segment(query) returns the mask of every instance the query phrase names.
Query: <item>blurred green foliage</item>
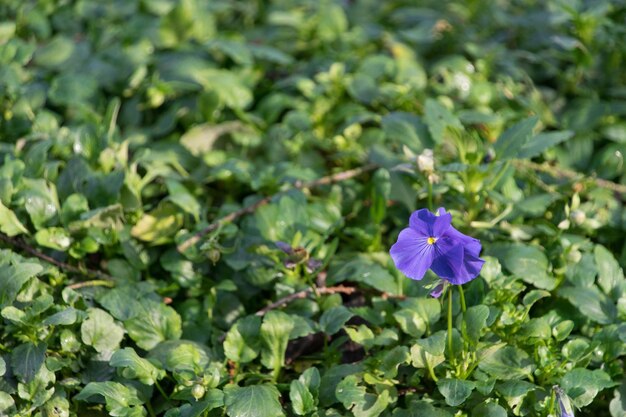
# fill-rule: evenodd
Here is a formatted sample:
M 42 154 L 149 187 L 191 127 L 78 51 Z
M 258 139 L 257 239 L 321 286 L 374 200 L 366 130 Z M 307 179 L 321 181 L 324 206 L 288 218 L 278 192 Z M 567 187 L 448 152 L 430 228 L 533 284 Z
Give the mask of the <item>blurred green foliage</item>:
M 0 416 L 186 416 L 272 417 L 287 415 L 329 417 L 549 416 L 557 413 L 553 385 L 561 386 L 581 415 L 625 416 L 626 296 L 623 195 L 599 186 L 593 176 L 620 183 L 626 180 L 626 74 L 624 70 L 626 1 L 493 1 L 321 0 L 2 0 L 0 7 L 0 226 L 4 244 L 0 254 Z M 404 278 L 393 266 L 386 252 L 414 209 L 427 206 L 428 194 L 454 214 L 455 226 L 481 239 L 487 262 L 480 277 L 466 287 L 468 310 L 462 314 L 455 299 L 454 357 L 445 348 L 445 312 L 424 286 Z M 183 252 L 177 246 L 220 217 L 279 192 L 268 204 L 234 222 L 223 223 Z M 378 169 L 338 183 L 308 188 L 294 185 L 371 163 Z M 426 149 L 434 149 L 434 173 L 417 170 L 414 161 Z M 311 287 L 340 284 L 355 289 L 352 294 L 316 293 Z M 304 295 L 258 316 L 268 304 L 301 291 Z M 54 259 L 57 265 L 33 257 L 24 244 Z M 528 164 L 531 158 L 549 168 L 540 172 Z M 89 270 L 102 271 L 88 286 Z M 287 253 L 275 245 L 278 240 L 293 249 Z

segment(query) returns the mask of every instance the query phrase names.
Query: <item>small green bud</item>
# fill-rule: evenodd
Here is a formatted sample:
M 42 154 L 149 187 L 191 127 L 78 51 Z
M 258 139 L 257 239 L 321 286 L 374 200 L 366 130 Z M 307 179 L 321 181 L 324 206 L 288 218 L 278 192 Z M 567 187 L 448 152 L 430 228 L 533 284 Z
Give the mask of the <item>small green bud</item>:
M 191 392 L 192 396 L 197 400 L 200 400 L 205 394 L 205 389 L 202 385 L 198 384 L 196 384 L 192 387 Z

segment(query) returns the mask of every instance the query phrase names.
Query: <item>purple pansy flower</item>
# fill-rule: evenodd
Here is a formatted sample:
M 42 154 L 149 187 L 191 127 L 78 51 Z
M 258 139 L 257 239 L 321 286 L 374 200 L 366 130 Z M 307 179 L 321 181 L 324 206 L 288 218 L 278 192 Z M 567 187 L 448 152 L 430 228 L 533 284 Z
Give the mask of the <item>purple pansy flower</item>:
M 390 254 L 397 268 L 411 279 L 419 280 L 423 278 L 429 268 L 441 278 L 455 285 L 461 285 L 474 279 L 480 272 L 484 262 L 479 256 L 481 249 L 481 244 L 478 240 L 463 234 L 454 228 L 451 224 L 451 215 L 440 207 L 436 215 L 425 209 L 417 210 L 410 215 L 409 227 L 401 231 L 396 242 L 390 250 Z

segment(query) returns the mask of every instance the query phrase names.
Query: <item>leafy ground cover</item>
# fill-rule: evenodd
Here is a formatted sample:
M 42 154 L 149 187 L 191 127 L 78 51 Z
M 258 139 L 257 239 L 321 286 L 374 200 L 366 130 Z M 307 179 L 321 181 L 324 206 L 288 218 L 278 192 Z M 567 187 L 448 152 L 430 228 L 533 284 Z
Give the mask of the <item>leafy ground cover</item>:
M 0 416 L 185 416 L 274 417 L 282 416 L 433 417 L 466 416 L 626 416 L 626 296 L 624 228 L 626 121 L 624 1 L 459 1 L 165 0 L 5 0 L 0 3 L 0 397 Z M 452 214 L 454 228 L 481 240 L 485 265 L 477 278 L 438 299 L 429 296 L 438 278 L 429 271 L 422 281 L 410 281 L 395 266 L 388 252 L 415 209 L 444 207 Z

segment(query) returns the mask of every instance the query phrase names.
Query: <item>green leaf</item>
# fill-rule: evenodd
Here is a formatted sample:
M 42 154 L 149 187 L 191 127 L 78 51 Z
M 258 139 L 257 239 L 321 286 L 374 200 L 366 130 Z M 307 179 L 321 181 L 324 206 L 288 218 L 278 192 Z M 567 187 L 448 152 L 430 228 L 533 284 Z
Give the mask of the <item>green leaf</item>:
M 411 358 L 409 353 L 409 349 L 405 346 L 397 346 L 383 354 L 379 369 L 384 373 L 385 378 L 391 379 L 396 377 L 398 372 L 398 367 L 409 362 Z
M 36 229 L 41 229 L 56 219 L 59 209 L 59 203 L 56 191 L 56 187 L 52 184 L 47 183 L 45 180 L 32 180 L 24 177 L 22 180 L 23 189 L 18 192 L 19 198 L 23 198 L 27 203 L 25 208 L 29 215 L 32 222 Z
M 183 222 L 183 215 L 170 203 L 164 203 L 159 205 L 156 209 L 143 215 L 135 225 L 131 228 L 131 235 L 136 238 L 154 245 L 159 245 L 167 243 L 173 240 L 174 235 L 182 228 Z
M 429 353 L 433 355 L 440 355 L 444 353 L 447 334 L 446 331 L 440 331 L 433 334 L 427 338 L 417 340 L 416 343 L 421 346 Z
M 276 203 L 266 205 L 258 209 L 255 214 L 255 225 L 258 229 L 263 237 L 270 241 L 283 241 L 290 242 L 297 231 L 304 230 L 309 224 L 309 218 L 305 209 L 306 203 L 300 199 L 292 198 L 292 196 L 284 196 Z
M 348 29 L 348 20 L 343 8 L 340 5 L 332 3 L 328 3 L 319 9 L 319 13 L 317 21 L 317 37 L 323 42 L 331 42 L 336 40 L 342 36 Z
M 550 338 L 552 334 L 552 329 L 548 320 L 544 317 L 537 318 L 533 318 L 523 324 L 522 328 L 520 330 L 520 336 L 527 338 L 536 338 L 546 340 Z
M 567 287 L 559 290 L 559 295 L 567 299 L 575 307 L 581 312 L 584 317 L 601 324 L 609 324 L 615 321 L 617 314 L 615 304 L 603 293 L 597 287 Z
M 513 346 L 494 345 L 486 349 L 480 353 L 480 357 L 479 368 L 492 376 L 503 380 L 520 379 L 532 374 L 535 368 L 534 364 L 529 356 L 525 351 Z
M 514 125 L 508 129 L 499 137 L 494 145 L 497 159 L 503 160 L 515 158 L 519 158 L 525 145 L 528 143 L 532 136 L 534 128 L 537 123 L 538 119 L 537 117 L 530 117 Z
M 95 350 L 101 353 L 106 352 L 111 352 L 117 349 L 124 336 L 124 329 L 114 321 L 113 317 L 103 310 L 96 308 L 90 308 L 88 311 L 88 318 L 81 324 L 81 340 L 87 345 L 94 347 Z
M 139 284 L 131 285 L 120 285 L 96 296 L 97 301 L 113 316 L 120 321 L 124 321 L 137 316 L 145 311 L 143 304 L 149 300 L 157 301 L 158 297 L 153 292 L 152 287 Z
M 368 350 L 375 345 L 375 335 L 371 329 L 365 324 L 360 325 L 355 327 L 346 327 L 345 330 L 349 337 L 352 341 L 361 345 L 367 350 Z
M 171 409 L 166 412 L 165 417 L 200 417 L 206 415 L 206 413 L 216 408 L 223 407 L 224 403 L 224 395 L 222 391 L 217 389 L 209 389 L 206 393 L 202 400 L 194 402 L 193 404 L 186 404 L 176 409 Z
M 69 307 L 50 316 L 46 318 L 43 322 L 44 325 L 70 325 L 76 323 L 84 314 L 84 312 L 75 309 L 71 307 Z
M 162 379 L 165 375 L 165 371 L 159 369 L 149 361 L 140 357 L 139 357 L 133 348 L 126 348 L 116 351 L 110 358 L 109 365 L 116 368 L 122 368 L 122 377 L 130 379 L 136 379 L 147 385 L 153 385 L 157 380 Z
M 626 280 L 622 269 L 612 254 L 603 245 L 596 245 L 594 249 L 594 255 L 598 273 L 598 283 L 605 294 L 609 295 L 613 298 L 617 298 L 620 294 L 620 288 L 622 287 L 626 288 Z
M 427 338 L 417 340 L 417 343 L 412 346 L 410 350 L 412 365 L 417 368 L 434 368 L 445 360 L 444 354 L 447 332 L 445 331 L 439 331 Z
M 163 369 L 172 372 L 186 372 L 194 374 L 202 372 L 208 365 L 211 357 L 210 352 L 207 347 L 198 343 L 187 340 L 171 340 L 160 343 L 151 350 L 148 355 L 148 359 L 157 361 Z
M 27 234 L 29 233 L 25 226 L 21 223 L 17 217 L 14 212 L 5 206 L 0 201 L 0 232 L 1 232 L 11 237 L 21 234 Z
M 126 386 L 121 383 L 110 381 L 104 382 L 89 382 L 74 399 L 80 401 L 90 401 L 94 395 L 97 399 L 103 396 L 106 403 L 106 408 L 112 416 L 143 416 L 146 414 L 144 409 L 140 406 L 143 402 L 139 399 L 137 390 L 131 386 Z
M 468 308 L 464 314 L 466 327 L 466 333 L 468 337 L 473 343 L 477 343 L 480 337 L 482 331 L 486 326 L 487 319 L 489 316 L 489 308 L 484 305 L 476 305 Z
M 166 179 L 165 183 L 167 187 L 169 195 L 169 199 L 180 208 L 193 216 L 197 222 L 199 219 L 201 207 L 197 200 L 188 190 L 184 185 L 177 181 L 170 179 Z
M 452 414 L 441 408 L 434 407 L 431 403 L 424 401 L 414 401 L 416 400 L 410 402 L 408 410 L 395 409 L 393 413 L 393 417 L 452 417 Z
M 524 297 L 522 301 L 523 305 L 529 308 L 535 303 L 541 299 L 548 297 L 552 294 L 551 293 L 547 291 L 543 290 L 532 290 L 530 291 L 524 295 Z
M 36 345 L 32 343 L 25 343 L 14 348 L 11 354 L 11 361 L 13 373 L 21 379 L 22 381 L 27 383 L 32 381 L 44 362 L 47 345 L 44 343 L 40 343 Z
M 15 405 L 15 402 L 12 397 L 8 393 L 0 391 L 0 413 L 4 413 L 5 412 Z
M 324 312 L 320 318 L 320 329 L 329 335 L 333 335 L 339 331 L 349 319 L 353 317 L 353 313 L 350 312 L 346 307 L 342 306 L 338 306 L 329 309 Z
M 432 99 L 426 99 L 424 120 L 427 125 L 433 139 L 437 143 L 443 143 L 445 133 L 447 129 L 463 130 L 463 126 L 457 117 L 456 117 L 444 106 L 439 101 Z
M 563 356 L 573 362 L 579 361 L 584 357 L 590 354 L 590 345 L 588 341 L 582 338 L 577 338 L 567 342 L 562 348 L 562 352 Z
M 252 93 L 249 88 L 245 85 L 241 77 L 235 72 L 226 70 L 210 68 L 208 68 L 198 71 L 193 74 L 194 79 L 206 89 L 215 92 L 221 100 L 228 106 L 234 109 L 245 109 L 252 101 Z
M 290 334 L 294 327 L 294 323 L 291 317 L 287 314 L 280 311 L 272 310 L 265 315 L 260 330 L 260 335 L 263 345 L 261 352 L 261 361 L 263 365 L 270 369 L 280 369 L 284 365 L 285 355 Z
M 55 393 L 53 397 L 44 404 L 43 409 L 43 416 L 48 417 L 70 417 L 70 404 L 68 400 L 64 394 L 59 393 Z
M 62 35 L 57 35 L 48 42 L 40 47 L 35 54 L 34 59 L 37 65 L 44 67 L 56 68 L 60 66 L 68 60 L 74 51 L 75 42 L 71 39 Z
M 447 404 L 453 407 L 461 405 L 471 394 L 476 385 L 473 382 L 465 380 L 445 378 L 439 380 L 437 383 L 438 390 L 444 397 Z
M 330 368 L 323 374 L 319 388 L 319 395 L 320 405 L 323 407 L 327 407 L 337 402 L 337 398 L 335 394 L 337 385 L 347 376 L 359 373 L 363 371 L 362 365 L 348 364 L 340 364 Z
M 357 376 L 351 375 L 345 378 L 337 385 L 336 392 L 337 399 L 342 402 L 345 408 L 350 409 L 355 417 L 376 417 L 382 413 L 390 402 L 389 391 L 382 391 L 379 395 L 367 394 L 365 387 L 359 386 Z
M 18 396 L 22 399 L 30 402 L 33 407 L 40 407 L 52 397 L 55 391 L 54 383 L 56 382 L 55 373 L 48 370 L 46 366 L 40 366 L 37 372 L 29 382 L 18 384 Z
M 5 43 L 14 36 L 16 28 L 16 23 L 11 21 L 4 21 L 0 22 L 0 45 Z
M 227 358 L 237 363 L 246 363 L 255 359 L 259 355 L 260 341 L 259 337 L 261 325 L 261 318 L 257 316 L 248 316 L 237 321 L 228 331 L 223 345 L 225 354 Z
M 519 244 L 512 244 L 510 245 L 503 245 L 496 250 L 498 257 L 507 269 L 517 276 L 521 277 L 524 281 L 529 283 L 540 289 L 551 290 L 555 288 L 557 280 L 548 274 L 549 266 L 548 259 L 544 253 L 539 247 Z
M 422 336 L 426 332 L 427 326 L 423 318 L 416 312 L 412 310 L 408 309 L 402 309 L 393 313 L 393 317 L 397 322 L 401 330 L 405 333 L 413 337 L 418 338 Z
M 581 368 L 575 368 L 562 377 L 560 385 L 570 398 L 576 407 L 583 407 L 589 405 L 594 399 L 600 391 L 617 385 L 606 372 L 598 369 L 592 370 Z
M 537 135 L 524 145 L 520 150 L 517 158 L 522 159 L 529 159 L 538 156 L 547 150 L 563 142 L 568 140 L 574 136 L 574 131 L 557 131 L 555 132 L 543 132 Z
M 57 227 L 52 227 L 39 230 L 35 235 L 35 239 L 39 245 L 53 249 L 61 251 L 66 251 L 70 247 L 72 240 L 69 234 L 65 229 Z
M 614 397 L 611 401 L 609 405 L 609 409 L 612 417 L 626 417 L 626 380 L 614 391 Z
M 263 384 L 265 385 L 256 385 L 244 387 L 232 386 L 227 386 L 224 391 L 225 395 L 225 400 L 226 414 L 230 417 L 280 417 L 285 415 L 279 402 L 280 394 L 274 385 Z
M 34 277 L 43 271 L 43 267 L 41 265 L 34 263 L 21 263 L 14 265 L 0 265 L 0 309 L 13 303 L 18 293 L 24 284 L 30 279 Z
M 314 367 L 311 367 L 306 370 L 299 376 L 298 380 L 303 383 L 306 388 L 312 393 L 313 397 L 317 400 L 321 381 L 320 376 L 318 369 Z
M 539 388 L 539 387 L 529 382 L 522 380 L 509 380 L 511 381 L 506 381 L 497 385 L 496 389 L 502 396 L 513 410 L 519 414 L 517 411 L 522 404 L 527 395 L 531 392 Z
M 570 320 L 565 320 L 553 327 L 552 332 L 553 337 L 558 341 L 562 341 L 566 339 L 574 328 L 576 324 Z
M 350 81 L 347 86 L 349 94 L 355 99 L 366 104 L 371 102 L 376 99 L 379 93 L 376 81 L 371 77 L 365 74 L 357 73 Z
M 162 341 L 179 339 L 182 333 L 181 322 L 181 317 L 174 309 L 162 303 L 150 300 L 141 303 L 141 312 L 136 316 L 123 322 L 129 335 L 139 347 L 146 350 L 150 350 Z
M 423 122 L 416 116 L 398 112 L 393 112 L 382 117 L 382 127 L 385 134 L 390 140 L 406 144 L 412 151 L 417 152 L 423 148 L 423 142 L 428 133 L 427 129 Z
M 328 274 L 333 278 L 329 279 L 329 283 L 334 284 L 348 280 L 353 281 L 360 282 L 380 291 L 395 295 L 399 294 L 399 287 L 395 278 L 389 272 L 389 271 L 369 257 L 364 255 L 352 256 L 351 260 L 339 259 L 331 264 L 331 273 Z
M 304 383 L 299 380 L 293 380 L 290 385 L 290 391 L 289 395 L 291 402 L 292 408 L 295 414 L 303 416 L 316 410 L 315 399 Z
M 418 339 L 439 320 L 441 312 L 441 306 L 438 300 L 430 298 L 408 298 L 399 303 L 402 308 L 394 313 L 394 317 L 404 332 Z
M 483 403 L 474 408 L 472 412 L 472 417 L 507 417 L 507 412 L 504 408 L 499 405 L 495 403 Z

